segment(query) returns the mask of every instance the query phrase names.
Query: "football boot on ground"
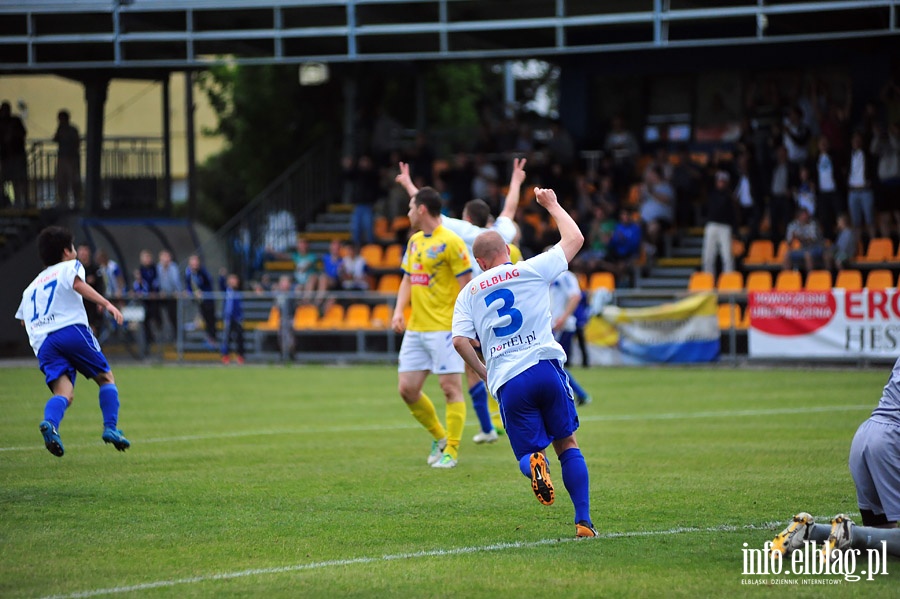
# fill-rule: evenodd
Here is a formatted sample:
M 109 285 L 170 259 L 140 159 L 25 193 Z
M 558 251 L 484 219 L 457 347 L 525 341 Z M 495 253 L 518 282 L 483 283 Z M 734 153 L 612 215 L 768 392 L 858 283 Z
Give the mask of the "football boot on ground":
M 550 479 L 546 459 L 543 453 L 537 452 L 531 455 L 530 462 L 532 489 L 539 502 L 548 506 L 553 504 L 555 496 L 554 488 Z
M 102 440 L 107 444 L 112 443 L 118 451 L 124 451 L 130 447 L 130 443 L 123 435 L 122 431 L 112 428 L 106 428 L 102 435 Z
M 581 521 L 576 524 L 576 538 L 588 538 L 597 537 L 599 534 L 597 530 L 593 527 L 592 523 L 585 521 Z
M 447 445 L 447 439 L 445 438 L 438 441 L 433 441 L 430 454 L 427 459 L 427 465 L 433 465 L 442 459 L 443 452 Z
M 444 453 L 439 461 L 432 464 L 432 468 L 444 469 L 448 469 L 453 468 L 457 465 L 457 460 L 453 458 L 450 454 Z
M 790 524 L 780 533 L 773 539 L 771 551 L 780 553 L 784 557 L 790 556 L 792 552 L 803 548 L 804 542 L 808 541 L 812 526 L 815 522 L 812 516 L 804 511 L 794 516 Z
M 852 532 L 853 522 L 845 514 L 837 514 L 831 521 L 831 531 L 827 540 L 821 551 L 822 559 L 833 562 L 838 558 L 833 554 L 834 550 L 845 551 L 851 548 Z
M 493 429 L 489 433 L 480 432 L 473 436 L 473 442 L 477 444 L 493 443 L 497 441 L 499 437 L 498 432 Z
M 42 433 L 46 448 L 49 452 L 55 456 L 60 457 L 64 456 L 64 449 L 60 437 L 56 428 L 48 421 L 41 421 L 39 428 L 41 433 Z

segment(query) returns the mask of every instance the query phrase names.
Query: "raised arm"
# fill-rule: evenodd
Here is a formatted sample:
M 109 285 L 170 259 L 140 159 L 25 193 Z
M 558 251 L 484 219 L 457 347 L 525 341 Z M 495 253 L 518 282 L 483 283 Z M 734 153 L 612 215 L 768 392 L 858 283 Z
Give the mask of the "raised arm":
M 513 169 L 510 180 L 509 189 L 505 199 L 503 208 L 499 216 L 508 218 L 513 221 L 519 204 L 521 187 L 524 182 L 526 175 L 524 168 L 527 159 L 523 158 L 521 159 L 514 159 Z
M 558 202 L 555 192 L 551 189 L 534 188 L 538 203 L 547 210 L 556 223 L 562 240 L 558 244 L 563 250 L 567 261 L 571 261 L 581 248 L 585 239 L 577 224 L 568 213 Z
M 416 196 L 418 189 L 413 183 L 409 173 L 409 163 L 399 162 L 400 173 L 395 178 L 395 182 L 399 183 L 407 192 L 410 197 Z

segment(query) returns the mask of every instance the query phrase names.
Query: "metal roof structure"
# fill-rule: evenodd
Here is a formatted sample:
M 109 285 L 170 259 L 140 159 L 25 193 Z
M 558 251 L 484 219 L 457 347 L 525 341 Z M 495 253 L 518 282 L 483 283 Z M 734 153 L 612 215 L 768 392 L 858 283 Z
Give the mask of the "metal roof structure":
M 328 63 L 421 60 L 545 58 L 640 50 L 765 44 L 896 36 L 900 31 L 899 0 L 492 0 L 273 0 L 263 3 L 249 0 L 0 0 L 0 72 L 31 73 L 99 70 L 119 72 L 191 70 L 226 63 L 247 64 L 324 62 Z

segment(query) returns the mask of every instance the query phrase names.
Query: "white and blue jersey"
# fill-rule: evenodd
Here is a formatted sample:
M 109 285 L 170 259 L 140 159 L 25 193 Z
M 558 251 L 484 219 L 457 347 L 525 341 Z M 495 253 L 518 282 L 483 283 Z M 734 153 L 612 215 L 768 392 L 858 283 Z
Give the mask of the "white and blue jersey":
M 472 254 L 472 246 L 475 240 L 481 233 L 492 230 L 497 232 L 507 244 L 512 243 L 518 231 L 513 221 L 509 218 L 504 216 L 498 217 L 490 228 L 479 227 L 470 222 L 460 219 L 442 216 L 442 225 L 449 230 L 457 234 L 465 243 L 468 251 L 471 264 L 473 278 L 483 272 Z
M 30 343 L 48 384 L 63 376 L 68 376 L 74 383 L 76 370 L 90 379 L 110 369 L 97 341 L 89 327 L 82 296 L 73 289 L 76 277 L 84 280 L 85 270 L 78 260 L 56 263 L 42 271 L 26 289 L 15 317 L 24 322 Z
M 76 277 L 85 280 L 85 269 L 77 259 L 58 263 L 47 268 L 36 277 L 23 293 L 21 302 L 15 317 L 24 322 L 32 349 L 36 356 L 48 334 L 71 325 L 81 324 L 87 326 L 88 322 L 82 296 L 75 291 L 73 287 Z
M 580 299 L 581 293 L 580 286 L 576 276 L 567 270 L 557 277 L 550 286 L 551 310 L 551 314 L 554 321 L 563 315 L 570 300 L 576 296 Z M 572 332 L 576 330 L 577 321 L 574 311 L 566 320 L 561 331 Z
M 453 318 L 452 335 L 470 338 L 479 338 L 487 369 L 489 390 L 496 396 L 503 384 L 542 360 L 558 360 L 563 363 L 566 358 L 564 351 L 555 340 L 552 332 L 549 287 L 560 274 L 569 268 L 564 253 L 558 245 L 547 252 L 516 264 L 502 264 L 474 278 L 460 292 L 457 298 Z

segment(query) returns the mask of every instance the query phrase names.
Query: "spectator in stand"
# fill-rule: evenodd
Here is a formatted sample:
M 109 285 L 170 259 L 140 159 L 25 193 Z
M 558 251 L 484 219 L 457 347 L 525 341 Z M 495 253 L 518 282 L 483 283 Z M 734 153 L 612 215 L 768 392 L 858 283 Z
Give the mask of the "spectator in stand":
M 845 268 L 855 259 L 857 251 L 857 241 L 850 223 L 849 218 L 845 213 L 838 216 L 836 225 L 837 229 L 837 238 L 835 242 L 828 250 L 825 254 L 826 262 L 826 268 L 833 270 L 841 270 Z
M 329 253 L 323 256 L 322 261 L 322 271 L 318 278 L 316 302 L 321 306 L 328 291 L 338 289 L 340 285 L 340 272 L 342 260 L 342 249 L 341 242 L 334 238 L 330 243 Z
M 145 342 L 148 347 L 155 341 L 155 330 L 160 329 L 160 307 L 159 298 L 160 286 L 157 266 L 153 261 L 153 254 L 147 249 L 140 251 L 139 258 L 139 267 L 142 283 L 142 290 L 144 294 L 144 301 L 145 315 L 143 323 Z
M 733 192 L 738 205 L 740 219 L 740 224 L 747 229 L 745 242 L 749 242 L 759 237 L 761 223 L 765 209 L 763 191 L 755 168 L 748 153 L 743 153 L 737 156 L 736 165 L 737 177 Z
M 77 249 L 77 260 L 83 265 L 85 272 L 85 282 L 101 295 L 105 292 L 104 283 L 98 274 L 99 272 L 99 266 L 93 261 L 91 247 L 86 244 L 80 244 Z M 104 309 L 99 305 L 85 299 L 84 304 L 88 319 L 89 326 L 96 336 L 104 323 Z
M 858 239 L 862 239 L 862 235 L 864 228 L 870 240 L 876 236 L 874 195 L 873 186 L 877 176 L 877 160 L 870 155 L 861 132 L 857 131 L 853 133 L 851 140 L 851 151 L 847 178 L 848 194 L 848 204 L 851 222 Z
M 471 193 L 473 198 L 486 200 L 491 194 L 491 186 L 496 187 L 499 176 L 496 166 L 488 160 L 484 154 L 476 154 L 475 159 L 474 177 L 472 181 Z
M 852 96 L 851 85 L 849 81 L 844 83 L 844 101 L 842 105 L 834 99 L 828 102 L 827 109 L 820 119 L 821 137 L 828 139 L 829 148 L 836 160 L 842 164 L 846 161 L 849 151 L 848 147 L 850 138 L 848 121 L 852 105 Z
M 788 226 L 786 240 L 790 248 L 786 254 L 783 266 L 785 270 L 793 269 L 796 263 L 802 261 L 807 272 L 813 270 L 817 261 L 823 259 L 823 251 L 822 234 L 816 221 L 812 219 L 807 210 L 803 208 L 799 208 L 796 213 L 796 218 Z
M 845 211 L 845 204 L 838 185 L 839 174 L 842 170 L 841 166 L 831 149 L 831 143 L 828 137 L 823 134 L 818 143 L 818 153 L 815 159 L 815 166 L 813 171 L 817 200 L 818 219 L 821 224 L 825 239 L 834 240 L 834 227 L 837 215 Z
M 730 272 L 734 270 L 734 263 L 732 253 L 732 238 L 735 221 L 735 202 L 730 185 L 730 174 L 723 169 L 715 173 L 713 187 L 707 194 L 707 222 L 704 228 L 704 233 L 702 249 L 702 257 L 703 271 L 716 276 L 716 258 L 721 258 L 722 272 Z
M 614 274 L 617 280 L 617 285 L 621 284 L 622 278 L 629 273 L 629 268 L 640 256 L 642 237 L 641 226 L 634 212 L 626 208 L 621 208 L 619 212 L 618 222 L 606 246 L 606 257 L 599 267 Z M 635 284 L 632 279 L 629 284 Z
M 380 185 L 379 174 L 370 156 L 364 154 L 354 163 L 353 158 L 348 156 L 343 159 L 343 164 L 346 187 L 345 192 L 354 206 L 351 223 L 351 230 L 354 243 L 360 244 L 371 243 L 373 239 L 374 217 L 374 207 L 379 198 Z
M 66 110 L 60 110 L 58 114 L 58 127 L 52 140 L 57 143 L 57 171 L 56 176 L 58 205 L 74 208 L 80 205 L 82 193 L 80 163 L 80 135 L 78 129 L 70 123 L 70 113 Z
M 96 260 L 98 267 L 98 275 L 102 281 L 101 292 L 107 299 L 113 300 L 114 305 L 118 307 L 121 299 L 125 294 L 126 290 L 126 284 L 124 274 L 118 264 L 114 261 L 110 259 L 106 251 L 102 249 L 98 249 L 96 253 Z
M 620 115 L 616 115 L 611 122 L 611 128 L 605 137 L 604 146 L 604 151 L 612 157 L 614 172 L 615 184 L 616 188 L 630 184 L 633 179 L 636 161 L 640 151 L 637 140 L 632 132 L 626 129 L 624 118 Z
M 792 189 L 796 187 L 796 172 L 794 166 L 789 162 L 787 150 L 783 145 L 777 148 L 775 152 L 775 163 L 772 168 L 769 189 L 770 237 L 776 246 L 784 239 L 787 225 L 793 213 L 794 200 L 792 196 Z
M 310 251 L 308 240 L 302 237 L 297 237 L 296 249 L 291 256 L 295 266 L 294 275 L 294 282 L 296 286 L 296 290 L 301 293 L 301 297 L 306 298 L 311 298 L 317 285 L 319 276 L 318 271 L 319 258 L 315 253 Z
M 222 362 L 227 365 L 230 361 L 230 346 L 232 337 L 236 344 L 237 356 L 236 360 L 238 364 L 244 364 L 243 309 L 239 278 L 234 272 L 226 275 L 222 316 L 223 320 L 223 337 L 221 347 Z
M 368 268 L 366 261 L 359 253 L 359 247 L 354 244 L 347 245 L 347 255 L 339 262 L 339 274 L 342 289 L 350 291 L 368 291 L 369 285 L 367 276 Z
M 160 303 L 161 312 L 165 313 L 173 338 L 177 336 L 178 324 L 178 308 L 177 297 L 181 295 L 184 289 L 182 276 L 178 265 L 173 261 L 172 254 L 167 250 L 161 250 L 158 254 L 157 272 L 159 285 Z
M 798 167 L 807 161 L 808 157 L 808 147 L 811 137 L 810 132 L 803 119 L 803 113 L 799 107 L 793 106 L 790 110 L 788 116 L 784 118 L 783 133 L 783 144 L 787 150 L 788 154 L 788 158 L 791 163 Z
M 465 205 L 472 199 L 472 187 L 475 173 L 467 154 L 462 151 L 457 151 L 453 157 L 453 162 L 450 168 L 441 173 L 440 177 L 444 180 L 449 198 L 448 208 L 452 217 L 460 218 Z M 408 197 L 404 192 L 403 197 L 408 205 Z
M 279 310 L 279 325 L 278 338 L 279 348 L 284 358 L 293 359 L 294 346 L 295 342 L 293 330 L 293 317 L 296 306 L 294 288 L 288 275 L 280 276 L 274 291 L 274 306 Z
M 662 253 L 662 237 L 664 232 L 670 228 L 674 220 L 674 192 L 670 184 L 665 181 L 660 168 L 656 167 L 649 170 L 644 183 L 641 187 L 640 214 L 645 229 L 648 246 L 648 255 L 654 256 Z
M 809 168 L 804 165 L 799 168 L 799 177 L 796 189 L 794 194 L 796 206 L 807 210 L 812 218 L 816 216 L 816 200 L 815 185 L 811 178 L 811 174 Z
M 699 199 L 704 178 L 702 170 L 692 159 L 687 146 L 680 146 L 677 163 L 673 168 L 671 181 L 675 192 L 675 204 L 676 220 L 679 226 L 691 226 L 696 220 L 695 207 Z
M 900 122 L 895 122 L 886 130 L 876 125 L 870 149 L 872 155 L 878 159 L 877 173 L 878 177 L 878 193 L 881 215 L 879 220 L 880 236 L 885 237 L 891 237 L 891 227 L 896 225 L 898 234 L 900 234 Z
M 586 232 L 583 232 L 585 243 L 582 250 L 572 263 L 573 269 L 588 273 L 600 270 L 606 263 L 609 242 L 617 225 L 616 219 L 599 203 L 593 206 L 593 216 Z
M 670 159 L 668 151 L 664 146 L 658 146 L 654 152 L 652 160 L 646 166 L 642 177 L 646 179 L 648 171 L 656 167 L 661 174 L 663 179 L 671 184 L 674 171 L 674 165 Z
M 27 180 L 27 159 L 25 143 L 27 132 L 21 118 L 12 114 L 9 101 L 3 101 L 0 105 L 0 189 L 4 188 L 7 182 L 11 183 L 13 194 L 13 206 L 23 208 L 28 207 Z M 20 102 L 20 108 L 25 106 Z
M 213 284 L 210 274 L 201 263 L 199 255 L 193 253 L 188 260 L 188 264 L 185 270 L 185 291 L 193 297 L 198 306 L 201 317 L 203 321 L 206 336 L 205 343 L 208 349 L 216 349 L 216 327 L 215 304 L 212 294 L 213 290 Z

